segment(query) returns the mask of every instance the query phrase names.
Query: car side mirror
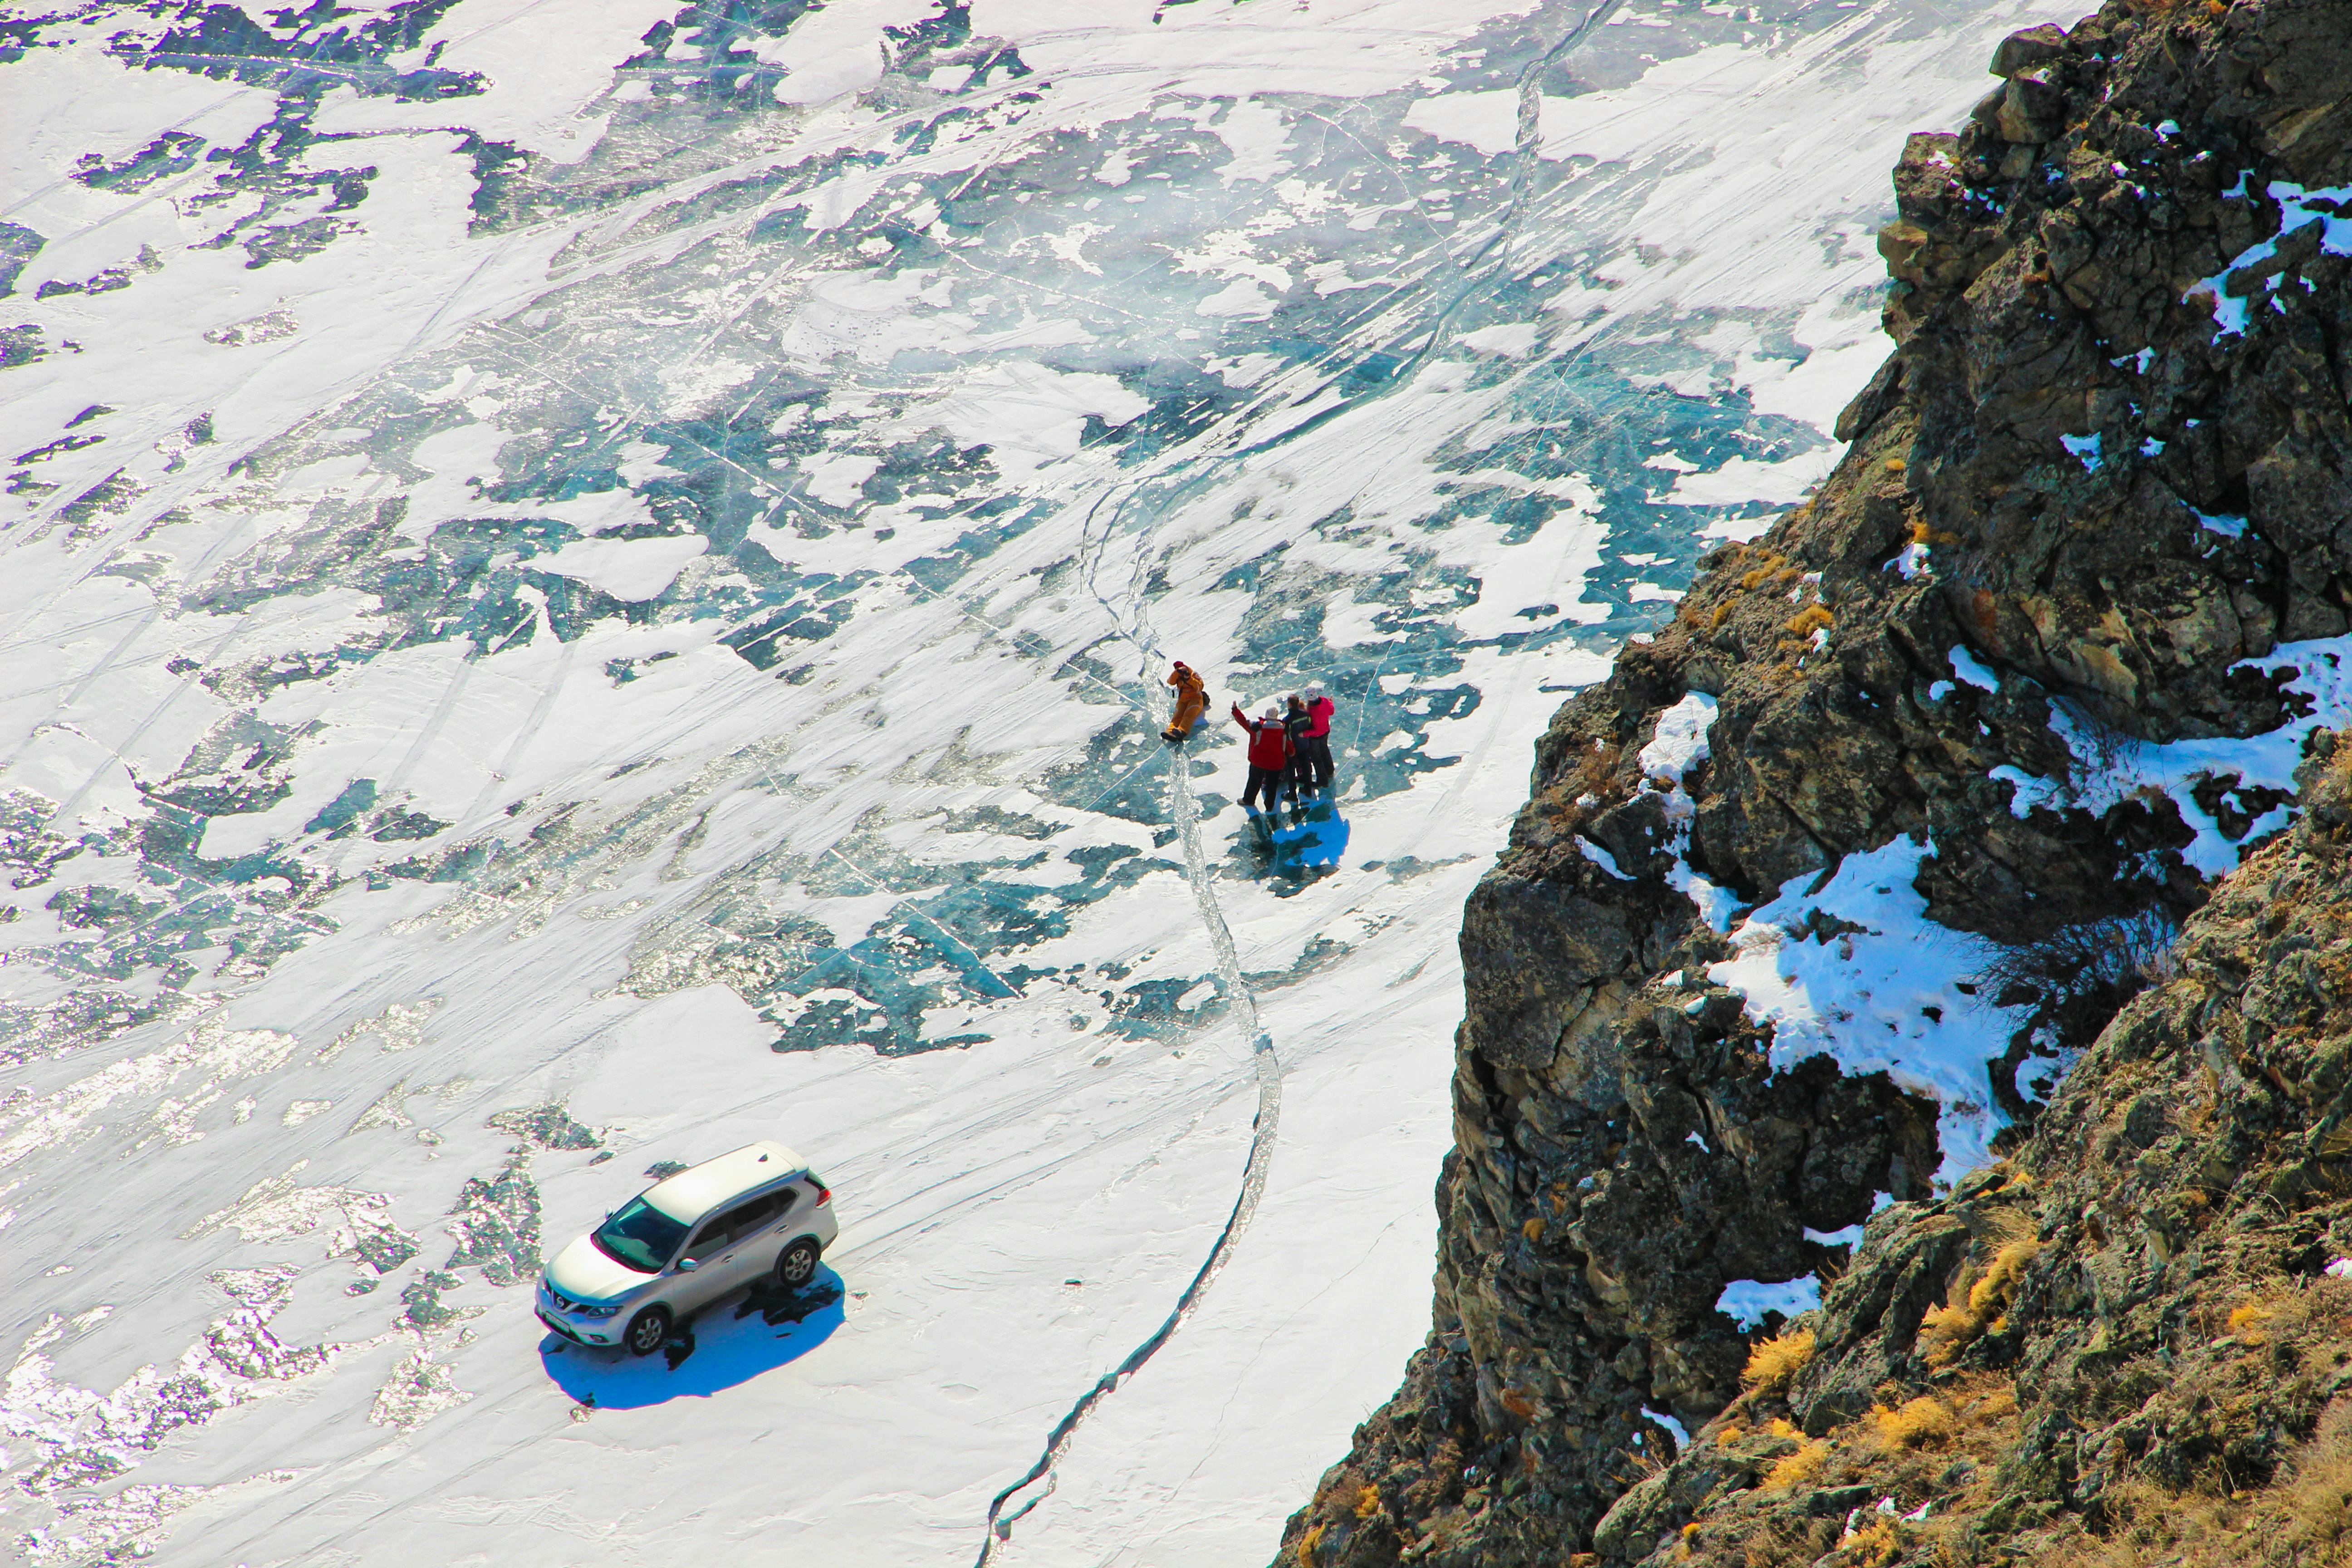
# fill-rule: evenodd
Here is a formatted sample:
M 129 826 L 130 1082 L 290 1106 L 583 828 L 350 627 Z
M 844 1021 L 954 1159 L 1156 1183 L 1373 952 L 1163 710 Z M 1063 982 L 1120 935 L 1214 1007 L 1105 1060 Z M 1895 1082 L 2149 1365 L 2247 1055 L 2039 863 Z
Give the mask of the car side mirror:
M 678 1260 L 676 1265 L 676 1271 L 682 1273 L 692 1272 L 699 1268 L 700 1259 L 693 1258 L 685 1258 Z

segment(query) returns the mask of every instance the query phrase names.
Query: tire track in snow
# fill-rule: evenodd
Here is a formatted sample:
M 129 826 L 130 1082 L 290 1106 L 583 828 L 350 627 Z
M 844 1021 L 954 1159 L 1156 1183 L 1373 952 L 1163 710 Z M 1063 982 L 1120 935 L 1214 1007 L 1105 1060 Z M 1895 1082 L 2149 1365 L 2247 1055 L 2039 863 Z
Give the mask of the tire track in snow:
M 1235 946 L 1213 889 L 1200 839 L 1198 806 L 1181 750 L 1169 773 L 1170 809 L 1184 847 L 1184 871 L 1210 939 L 1221 984 L 1249 1045 L 1259 1100 L 1242 1184 L 1234 1205 L 1210 1253 L 1158 1329 L 1083 1394 L 1049 1434 L 1044 1451 L 1029 1471 L 992 1500 L 976 1568 L 989 1568 L 1000 1545 L 1010 1540 L 1013 1525 L 1053 1492 L 1055 1469 L 1087 1415 L 1151 1358 L 1192 1313 L 1226 1261 L 1262 1199 L 1278 1127 L 1281 1100 L 1280 1063 L 1259 1021 L 1255 998 L 1242 972 Z M 1006 1507 L 1026 1491 L 1032 1493 L 1008 1514 Z

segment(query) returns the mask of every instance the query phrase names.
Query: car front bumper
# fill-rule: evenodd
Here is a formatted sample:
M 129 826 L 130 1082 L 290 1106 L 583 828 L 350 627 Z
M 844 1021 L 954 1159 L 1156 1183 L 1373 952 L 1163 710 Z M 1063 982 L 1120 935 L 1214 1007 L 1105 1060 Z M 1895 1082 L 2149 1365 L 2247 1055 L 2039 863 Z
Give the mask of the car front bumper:
M 543 1324 L 573 1342 L 593 1348 L 609 1348 L 618 1342 L 618 1330 L 613 1320 L 596 1320 L 596 1326 L 591 1327 L 587 1322 L 572 1321 L 562 1314 L 551 1310 L 543 1298 L 535 1304 L 535 1314 Z

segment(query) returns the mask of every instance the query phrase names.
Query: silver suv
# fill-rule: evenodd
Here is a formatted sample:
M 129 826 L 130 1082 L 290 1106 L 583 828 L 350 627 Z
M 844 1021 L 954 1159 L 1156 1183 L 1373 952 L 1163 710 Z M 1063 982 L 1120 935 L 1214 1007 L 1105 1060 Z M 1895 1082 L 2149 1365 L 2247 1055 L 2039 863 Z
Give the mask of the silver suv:
M 829 1190 L 801 1157 L 779 1142 L 762 1141 L 671 1175 L 607 1215 L 600 1227 L 565 1247 L 544 1268 L 537 1294 L 538 1315 L 547 1326 L 576 1343 L 598 1348 L 619 1344 L 642 1356 L 664 1345 L 674 1324 L 721 1298 L 768 1277 L 795 1291 L 814 1279 L 823 1249 L 838 1235 Z

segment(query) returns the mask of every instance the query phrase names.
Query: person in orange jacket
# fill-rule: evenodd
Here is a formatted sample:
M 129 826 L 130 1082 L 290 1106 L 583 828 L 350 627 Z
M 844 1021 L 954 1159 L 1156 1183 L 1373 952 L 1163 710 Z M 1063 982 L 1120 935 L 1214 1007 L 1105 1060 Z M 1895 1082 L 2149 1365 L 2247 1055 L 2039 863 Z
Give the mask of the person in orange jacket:
M 1272 811 L 1277 805 L 1276 795 L 1289 766 L 1292 753 L 1289 731 L 1279 705 L 1269 704 L 1262 721 L 1250 720 L 1236 702 L 1232 709 L 1232 717 L 1248 734 L 1248 775 L 1242 801 L 1245 810 L 1255 814 L 1262 792 L 1266 809 Z
M 1179 659 L 1165 682 L 1175 689 L 1175 715 L 1168 728 L 1162 731 L 1163 739 L 1171 744 L 1181 743 L 1204 714 L 1208 700 L 1207 689 L 1201 677 Z

